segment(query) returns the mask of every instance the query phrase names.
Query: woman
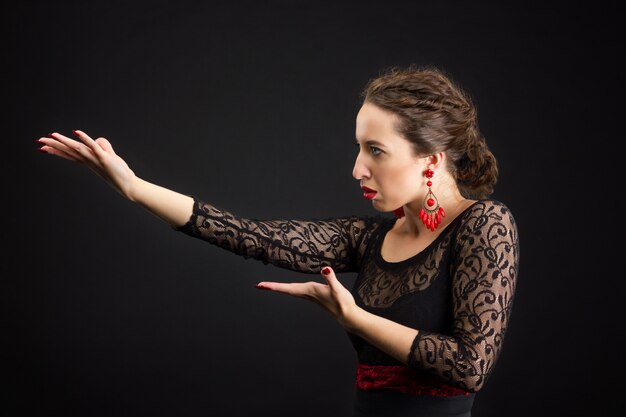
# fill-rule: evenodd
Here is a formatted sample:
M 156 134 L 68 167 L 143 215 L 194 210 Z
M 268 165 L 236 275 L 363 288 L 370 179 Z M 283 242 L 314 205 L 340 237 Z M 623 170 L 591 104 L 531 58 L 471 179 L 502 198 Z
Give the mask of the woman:
M 478 129 L 476 111 L 467 95 L 444 73 L 434 68 L 395 68 L 369 82 L 363 91 L 363 104 L 356 118 L 357 157 L 352 174 L 378 212 L 393 212 L 397 218 L 381 216 L 351 217 L 309 221 L 282 220 L 264 221 L 244 219 L 191 196 L 183 195 L 138 178 L 105 138 L 92 139 L 83 131 L 74 131 L 80 142 L 57 133 L 39 139 L 40 151 L 81 163 L 91 168 L 123 196 L 139 204 L 178 230 L 236 253 L 296 271 L 322 274 L 324 282 L 291 283 L 261 282 L 256 287 L 313 300 L 330 313 L 346 329 L 358 355 L 354 416 L 470 416 L 474 397 L 487 381 L 500 353 L 511 310 L 516 285 L 519 249 L 515 220 L 505 204 L 488 198 L 497 179 L 497 164 Z M 351 292 L 341 285 L 334 274 L 354 271 L 359 273 Z

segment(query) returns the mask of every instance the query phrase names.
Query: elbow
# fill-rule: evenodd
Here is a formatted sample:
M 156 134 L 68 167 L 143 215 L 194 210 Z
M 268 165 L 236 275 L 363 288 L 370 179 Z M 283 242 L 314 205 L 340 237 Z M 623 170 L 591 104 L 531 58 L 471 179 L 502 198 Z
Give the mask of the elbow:
M 464 390 L 468 392 L 473 393 L 477 392 L 483 388 L 486 377 L 485 375 L 476 374 L 472 373 L 467 374 L 463 375 L 459 378 L 455 378 L 455 385 Z
M 478 339 L 456 337 L 452 338 L 433 334 L 420 334 L 414 341 L 408 361 L 409 366 L 421 369 L 436 376 L 445 383 L 450 384 L 467 392 L 477 392 L 483 388 L 492 370 L 498 355 L 497 346 L 487 344 L 484 339 Z
M 475 346 L 474 349 L 468 349 L 464 344 L 459 344 L 459 355 L 453 367 L 453 374 L 451 376 L 458 386 L 469 392 L 477 392 L 483 388 L 492 370 L 496 360 L 496 352 L 492 349 L 482 349 Z

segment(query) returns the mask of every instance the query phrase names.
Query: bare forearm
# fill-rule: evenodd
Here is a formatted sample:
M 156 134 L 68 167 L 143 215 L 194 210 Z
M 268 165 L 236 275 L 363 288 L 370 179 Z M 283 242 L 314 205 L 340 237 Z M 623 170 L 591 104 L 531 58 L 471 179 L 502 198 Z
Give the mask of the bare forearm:
M 141 206 L 145 209 L 174 227 L 181 226 L 187 222 L 192 214 L 193 202 L 193 198 L 188 196 L 149 182 L 137 177 L 128 198 Z
M 356 306 L 354 310 L 345 321 L 344 326 L 349 332 L 359 336 L 389 355 L 407 365 L 409 352 L 413 342 L 419 331 L 379 316 L 370 313 Z

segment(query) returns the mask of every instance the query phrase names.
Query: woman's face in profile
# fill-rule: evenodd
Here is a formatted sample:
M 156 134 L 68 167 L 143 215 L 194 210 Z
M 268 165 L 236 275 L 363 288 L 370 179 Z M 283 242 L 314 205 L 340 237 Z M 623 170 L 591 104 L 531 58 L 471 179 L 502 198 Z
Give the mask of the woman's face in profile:
M 410 202 L 424 198 L 425 182 L 422 172 L 426 169 L 426 159 L 416 156 L 411 143 L 399 134 L 394 127 L 398 120 L 393 113 L 386 111 L 371 103 L 365 102 L 357 114 L 356 123 L 356 137 L 359 148 L 353 171 L 353 177 L 360 181 L 361 187 L 367 187 L 370 191 L 364 193 L 365 198 L 371 200 L 375 209 L 382 212 L 390 212 Z

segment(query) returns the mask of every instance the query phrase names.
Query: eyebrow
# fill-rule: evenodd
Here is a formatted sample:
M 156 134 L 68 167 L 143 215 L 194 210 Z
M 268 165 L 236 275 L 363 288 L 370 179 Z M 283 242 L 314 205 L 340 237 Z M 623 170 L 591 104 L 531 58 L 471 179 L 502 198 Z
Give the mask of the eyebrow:
M 374 145 L 382 147 L 384 147 L 386 146 L 382 143 L 378 141 L 371 139 L 367 139 L 369 140 L 365 140 L 365 144 L 368 145 Z M 356 137 L 356 142 L 359 143 L 358 137 L 357 139 Z

